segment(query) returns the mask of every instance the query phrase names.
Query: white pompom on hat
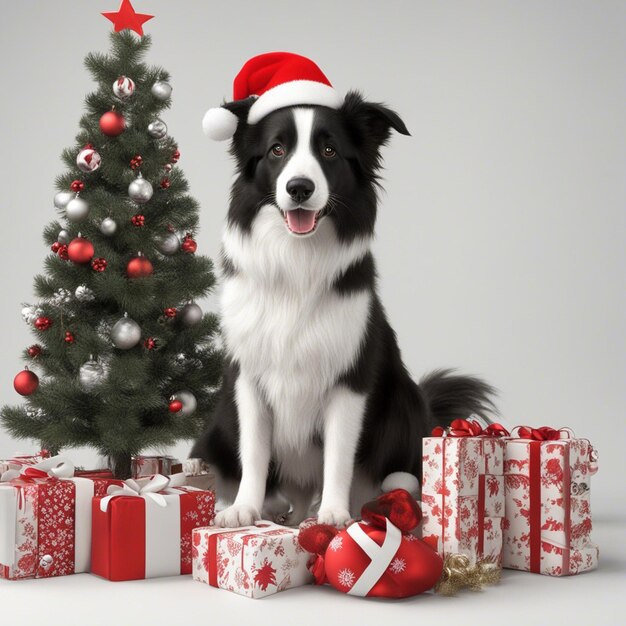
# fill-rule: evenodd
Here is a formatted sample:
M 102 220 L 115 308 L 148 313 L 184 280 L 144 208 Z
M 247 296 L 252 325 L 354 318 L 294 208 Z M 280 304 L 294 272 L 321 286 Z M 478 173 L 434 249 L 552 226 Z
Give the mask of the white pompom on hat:
M 337 109 L 342 105 L 343 99 L 317 65 L 308 58 L 288 52 L 273 52 L 256 56 L 246 62 L 234 80 L 233 91 L 233 101 L 255 98 L 248 111 L 246 123 L 255 124 L 272 112 L 285 107 L 297 105 L 319 105 Z M 210 109 L 203 118 L 203 129 L 206 135 L 215 140 L 222 141 L 230 138 L 235 134 L 239 119 L 235 113 L 224 106 Z
M 387 493 L 396 489 L 403 489 L 410 493 L 411 495 L 416 496 L 419 494 L 420 488 L 419 482 L 416 476 L 407 472 L 393 472 L 384 479 L 381 486 L 383 493 Z

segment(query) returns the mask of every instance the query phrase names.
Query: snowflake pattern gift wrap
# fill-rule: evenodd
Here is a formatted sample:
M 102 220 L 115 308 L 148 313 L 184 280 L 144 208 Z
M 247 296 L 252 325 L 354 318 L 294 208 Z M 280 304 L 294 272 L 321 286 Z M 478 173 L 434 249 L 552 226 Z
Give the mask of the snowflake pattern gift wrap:
M 504 444 L 501 436 L 508 433 L 498 425 L 492 425 L 483 431 L 479 424 L 470 420 L 454 420 L 448 430 L 435 429 L 434 436 L 423 438 L 423 469 L 422 508 L 423 514 L 422 535 L 425 541 L 437 549 L 441 556 L 458 553 L 468 556 L 472 564 L 482 560 L 500 564 L 502 551 L 502 525 L 505 508 L 503 466 Z
M 277 592 L 311 583 L 313 579 L 306 566 L 311 555 L 298 544 L 298 530 L 279 526 L 271 522 L 262 521 L 253 526 L 234 529 L 210 528 L 198 528 L 193 531 L 193 579 L 252 598 L 259 598 L 277 593 Z
M 22 466 L 21 474 L 3 477 L 3 481 L 0 485 L 0 577 L 9 579 L 38 578 L 58 576 L 90 571 L 91 535 L 92 529 L 91 506 L 93 497 L 105 494 L 108 487 L 118 481 L 97 478 L 75 477 L 73 465 L 63 457 L 53 457 L 40 462 L 33 466 Z
M 535 429 L 520 427 L 516 438 L 506 440 L 504 468 L 505 478 L 506 515 L 504 523 L 503 567 L 556 576 L 575 574 L 597 568 L 598 548 L 591 541 L 590 477 L 596 470 L 595 450 L 586 439 L 569 438 L 569 433 L 546 427 Z
M 181 473 L 168 477 L 161 475 L 135 480 L 129 479 L 119 487 L 109 487 L 106 497 L 93 498 L 92 572 L 113 581 L 130 580 L 187 574 L 192 572 L 192 554 L 191 533 L 194 528 L 210 524 L 214 516 L 214 493 L 184 486 L 185 475 Z

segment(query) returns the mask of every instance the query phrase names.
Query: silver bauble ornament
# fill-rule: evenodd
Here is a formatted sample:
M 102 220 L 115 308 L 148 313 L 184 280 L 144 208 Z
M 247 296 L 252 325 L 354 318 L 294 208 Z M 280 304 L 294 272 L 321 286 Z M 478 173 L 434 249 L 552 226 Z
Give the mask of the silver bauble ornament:
M 153 84 L 151 91 L 152 95 L 157 99 L 161 101 L 166 101 L 171 95 L 172 91 L 172 87 L 167 82 L 163 81 L 158 81 Z
M 179 314 L 181 320 L 183 325 L 187 327 L 191 327 L 197 325 L 203 318 L 203 312 L 200 306 L 194 302 L 188 302 L 182 309 Z
M 95 300 L 95 296 L 92 290 L 85 285 L 79 285 L 75 291 L 75 295 L 76 299 L 82 302 L 89 302 Z
M 192 415 L 195 411 L 197 407 L 197 401 L 194 395 L 190 391 L 186 390 L 183 390 L 176 393 L 172 396 L 172 399 L 182 401 L 183 407 L 175 414 L 177 415 L 186 417 Z
M 69 244 L 70 240 L 72 239 L 70 234 L 67 230 L 63 229 L 58 233 L 57 240 L 60 244 Z
M 74 193 L 66 191 L 59 191 L 54 197 L 54 203 L 55 207 L 61 210 L 65 209 L 68 203 L 75 197 Z
M 145 179 L 140 175 L 130 183 L 128 190 L 129 197 L 137 204 L 145 204 L 150 200 L 153 194 L 153 188 L 150 182 Z
M 112 218 L 108 217 L 102 221 L 100 225 L 100 229 L 101 233 L 107 236 L 112 236 L 116 232 L 117 228 L 117 223 Z
M 35 319 L 43 315 L 43 311 L 39 308 L 32 305 L 25 305 L 22 309 L 21 313 L 24 321 L 29 325 L 33 323 Z
M 164 138 L 168 131 L 167 126 L 163 121 L 157 118 L 148 125 L 148 134 L 152 137 L 158 139 Z
M 113 84 L 113 92 L 116 97 L 123 101 L 128 99 L 134 94 L 135 88 L 135 84 L 133 80 L 128 77 L 124 76 L 120 76 Z
M 131 349 L 133 347 L 138 344 L 141 338 L 141 329 L 139 325 L 125 314 L 125 316 L 116 322 L 111 330 L 111 338 L 115 347 L 125 350 Z
M 92 391 L 97 386 L 102 383 L 105 377 L 105 371 L 103 366 L 97 361 L 92 358 L 80 367 L 79 374 L 79 380 L 83 388 L 88 391 Z
M 179 250 L 181 242 L 177 234 L 175 233 L 169 233 L 159 238 L 156 242 L 156 246 L 159 251 L 163 254 L 168 256 L 175 254 Z
M 89 213 L 89 206 L 87 202 L 80 197 L 76 196 L 68 203 L 65 209 L 67 218 L 72 221 L 78 222 L 84 220 Z
M 76 164 L 81 171 L 88 173 L 96 171 L 101 166 L 101 157 L 97 151 L 94 148 L 86 147 L 79 152 L 76 158 Z

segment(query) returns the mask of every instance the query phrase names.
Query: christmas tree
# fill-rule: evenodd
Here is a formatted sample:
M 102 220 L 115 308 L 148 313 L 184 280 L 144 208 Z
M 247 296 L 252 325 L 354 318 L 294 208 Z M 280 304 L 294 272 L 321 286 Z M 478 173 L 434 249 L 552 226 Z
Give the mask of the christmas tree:
M 214 314 L 204 314 L 194 300 L 206 295 L 214 285 L 213 265 L 209 258 L 197 255 L 194 237 L 198 224 L 198 203 L 187 194 L 188 185 L 177 163 L 180 153 L 159 115 L 171 104 L 171 89 L 167 72 L 141 62 L 151 42 L 143 33 L 140 20 L 137 27 L 114 21 L 124 8 L 125 0 L 118 14 L 104 15 L 116 23 L 109 54 L 90 53 L 84 63 L 98 84 L 98 89 L 86 97 L 86 110 L 74 145 L 61 154 L 68 170 L 58 178 L 54 203 L 61 218 L 45 227 L 44 239 L 52 252 L 45 262 L 45 273 L 35 278 L 36 305 L 23 308 L 23 318 L 31 325 L 38 340 L 23 353 L 28 367 L 17 375 L 13 386 L 28 399 L 25 406 L 2 407 L 2 422 L 13 436 L 37 439 L 51 452 L 74 446 L 91 446 L 110 458 L 116 477 L 130 476 L 132 455 L 147 447 L 161 446 L 196 437 L 213 405 L 220 374 L 221 354 L 214 341 L 219 326 Z

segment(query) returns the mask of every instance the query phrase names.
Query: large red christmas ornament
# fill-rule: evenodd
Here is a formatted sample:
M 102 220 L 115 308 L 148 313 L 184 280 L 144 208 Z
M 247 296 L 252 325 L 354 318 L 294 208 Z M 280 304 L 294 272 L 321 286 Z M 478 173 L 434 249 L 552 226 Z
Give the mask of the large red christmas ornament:
M 80 235 L 71 241 L 67 249 L 68 256 L 71 261 L 78 264 L 84 264 L 89 262 L 93 258 L 94 252 L 94 247 L 92 243 Z
M 53 321 L 49 317 L 45 316 L 40 316 L 35 319 L 34 325 L 37 330 L 44 331 L 49 329 L 53 325 Z
M 363 521 L 349 526 L 341 531 L 327 525 L 315 525 L 300 529 L 299 541 L 304 549 L 318 555 L 310 567 L 317 584 L 329 583 L 341 592 L 356 596 L 402 598 L 420 594 L 432 588 L 441 577 L 443 566 L 442 558 L 428 545 L 410 533 L 421 521 L 421 512 L 416 502 L 408 492 L 398 488 L 365 505 L 362 510 Z
M 83 182 L 79 180 L 75 180 L 70 184 L 70 188 L 72 191 L 77 193 L 83 191 L 85 186 Z
M 104 134 L 110 137 L 115 137 L 121 134 L 126 128 L 126 122 L 124 116 L 120 113 L 116 111 L 108 111 L 101 116 L 99 123 L 100 128 L 103 133 Z
M 107 267 L 107 262 L 105 258 L 99 257 L 92 260 L 91 265 L 93 270 L 100 273 L 105 271 Z
M 145 216 L 144 216 L 140 214 L 136 214 L 138 215 L 134 215 L 131 219 L 131 222 L 134 226 L 139 227 L 143 227 L 145 224 Z
M 170 319 L 176 317 L 177 313 L 177 309 L 174 307 L 169 307 L 165 309 L 164 308 L 164 313 L 165 317 L 170 318 Z
M 191 254 L 195 253 L 197 249 L 197 245 L 196 241 L 192 238 L 190 234 L 187 234 L 184 239 L 181 245 L 181 249 L 186 253 Z
M 28 355 L 32 358 L 36 358 L 40 355 L 42 351 L 42 347 L 38 344 L 33 344 L 35 345 L 30 346 L 27 350 Z
M 129 0 L 122 0 L 119 8 L 117 12 L 103 12 L 102 15 L 111 21 L 114 25 L 115 32 L 119 32 L 126 29 L 132 30 L 143 37 L 143 24 L 155 16 L 136 13 Z
M 146 257 L 140 254 L 129 261 L 127 265 L 126 272 L 128 277 L 133 279 L 137 278 L 141 278 L 149 276 L 153 273 L 153 265 Z
M 34 393 L 37 389 L 39 385 L 39 380 L 37 375 L 33 372 L 25 368 L 14 377 L 14 387 L 17 393 L 23 396 L 28 396 Z
M 174 399 L 169 402 L 169 411 L 173 413 L 177 413 L 178 412 L 183 408 L 183 404 L 180 400 Z

